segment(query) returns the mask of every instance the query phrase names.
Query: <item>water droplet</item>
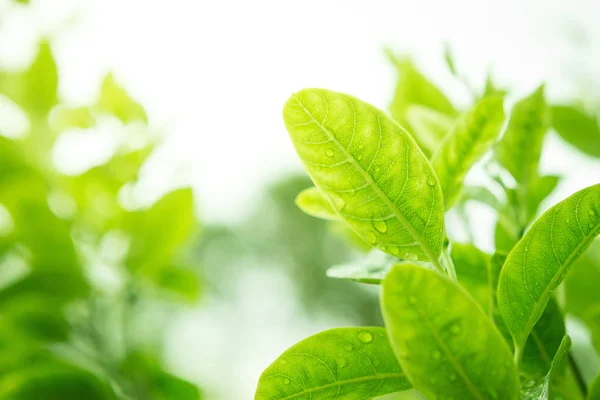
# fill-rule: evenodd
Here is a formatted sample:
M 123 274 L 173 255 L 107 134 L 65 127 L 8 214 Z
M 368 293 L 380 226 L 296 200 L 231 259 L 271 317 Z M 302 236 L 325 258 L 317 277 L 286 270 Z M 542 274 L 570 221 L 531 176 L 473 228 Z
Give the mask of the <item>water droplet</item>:
M 411 295 L 408 299 L 408 304 L 413 305 L 414 305 L 418 302 L 417 301 L 416 297 L 412 296 Z
M 591 223 L 588 225 L 589 229 L 593 229 L 594 225 L 595 224 Z
M 568 218 L 566 218 L 565 221 L 568 225 L 570 223 L 570 219 Z
M 349 344 L 345 346 L 344 349 L 347 352 L 352 352 L 353 350 L 353 346 Z
M 377 174 L 380 170 L 380 167 L 376 165 L 376 166 L 373 167 L 373 174 Z
M 594 215 L 595 217 L 595 212 L 593 210 L 589 210 L 589 215 L 593 217 Z
M 369 332 L 365 331 L 361 331 L 360 333 L 359 331 L 358 337 L 361 342 L 365 344 L 368 344 L 372 342 L 373 340 L 373 335 Z
M 328 148 L 325 150 L 325 154 L 329 157 L 333 157 L 334 154 L 334 150 L 330 148 Z
M 357 160 L 360 160 L 358 161 L 362 160 L 363 156 L 362 154 L 359 154 L 356 156 Z
M 386 233 L 387 231 L 387 223 L 384 221 L 373 221 L 373 225 L 375 229 L 381 233 Z
M 450 328 L 451 333 L 455 334 L 459 334 L 461 332 L 461 328 L 459 324 L 455 323 L 456 324 L 452 324 Z
M 438 350 L 437 350 L 432 353 L 432 357 L 434 360 L 438 360 L 441 359 L 442 355 L 440 351 Z
M 457 376 L 454 374 L 450 374 L 448 378 L 450 382 L 455 382 L 457 380 Z
M 427 177 L 427 185 L 431 186 L 429 187 L 433 187 L 437 184 L 436 183 L 434 176 L 428 174 Z
M 399 250 L 398 248 L 394 246 L 390 246 L 389 248 L 388 246 L 388 250 L 392 255 L 397 256 L 400 254 Z
M 404 259 L 411 261 L 417 261 L 418 259 L 417 255 L 413 253 L 408 253 L 404 255 Z
M 280 364 L 283 365 L 289 364 L 288 363 L 288 361 L 284 359 L 282 359 L 281 361 L 280 359 Z
M 290 380 L 289 378 L 285 378 L 284 380 L 284 384 L 287 385 L 289 385 L 291 381 Z
M 362 143 L 358 145 L 358 149 L 361 150 L 365 149 L 364 148 L 364 146 Z
M 365 239 L 368 243 L 373 244 L 376 242 L 376 235 L 371 231 L 367 231 L 364 233 L 364 237 Z
M 345 358 L 340 358 L 336 360 L 336 365 L 337 363 L 338 368 L 343 368 L 347 366 L 348 364 L 348 360 Z

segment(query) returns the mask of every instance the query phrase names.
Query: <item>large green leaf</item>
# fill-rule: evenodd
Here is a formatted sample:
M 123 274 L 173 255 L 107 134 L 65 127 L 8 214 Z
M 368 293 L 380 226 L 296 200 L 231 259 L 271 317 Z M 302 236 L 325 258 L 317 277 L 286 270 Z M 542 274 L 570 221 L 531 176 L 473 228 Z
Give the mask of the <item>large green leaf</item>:
M 519 184 L 526 186 L 537 177 L 543 141 L 546 133 L 550 126 L 550 113 L 544 95 L 544 87 L 540 86 L 534 93 L 514 105 L 506 131 L 497 148 L 497 156 L 502 165 L 510 172 Z
M 564 278 L 570 266 L 587 248 L 600 231 L 600 185 L 595 185 L 580 191 L 551 208 L 538 219 L 510 253 L 501 273 L 498 289 L 498 300 L 501 313 L 515 341 L 515 345 L 521 349 L 533 327 L 542 314 L 551 295 Z
M 296 149 L 308 173 L 336 211 L 359 235 L 372 245 L 393 255 L 404 258 L 416 258 L 437 263 L 442 250 L 444 218 L 443 201 L 439 183 L 431 166 L 410 135 L 381 111 L 370 105 L 351 96 L 320 89 L 305 89 L 293 95 L 286 104 L 283 112 L 286 125 Z
M 600 157 L 600 129 L 597 118 L 574 106 L 560 105 L 562 106 L 553 106 L 551 110 L 553 127 L 562 138 L 582 152 L 593 157 Z
M 295 200 L 296 205 L 304 212 L 307 214 L 318 218 L 330 220 L 339 220 L 339 217 L 328 201 L 319 190 L 317 187 L 310 187 L 299 193 Z
M 108 74 L 102 82 L 100 97 L 97 104 L 97 108 L 101 112 L 107 113 L 115 116 L 125 123 L 138 121 L 147 122 L 147 117 L 145 112 L 141 105 L 134 101 L 125 90 L 118 85 L 112 74 Z
M 442 141 L 437 151 L 432 158 L 432 163 L 440 182 L 444 196 L 445 208 L 449 209 L 455 202 L 460 192 L 465 176 L 471 168 L 492 146 L 499 134 L 504 120 L 503 101 L 503 96 L 494 95 L 483 98 L 468 112 L 464 114 L 459 118 L 449 134 Z
M 348 400 L 370 399 L 389 393 L 410 389 L 411 386 L 394 356 L 384 329 L 377 327 L 365 327 L 361 328 L 340 328 L 328 330 L 309 337 L 289 348 L 272 364 L 261 375 L 254 400 L 273 400 L 302 399 L 323 400 L 331 399 Z
M 459 283 L 468 291 L 482 308 L 491 316 L 494 306 L 494 294 L 492 284 L 494 278 L 491 274 L 491 269 L 490 265 L 491 259 L 490 255 L 480 250 L 471 244 L 461 243 L 452 243 L 451 252 L 451 256 L 454 263 Z
M 416 389 L 420 391 L 429 399 L 455 398 L 460 399 L 516 399 L 519 391 L 517 372 L 508 345 L 478 304 L 459 286 L 438 272 L 410 263 L 404 263 L 395 266 L 385 279 L 383 285 L 382 308 L 391 343 L 402 368 Z

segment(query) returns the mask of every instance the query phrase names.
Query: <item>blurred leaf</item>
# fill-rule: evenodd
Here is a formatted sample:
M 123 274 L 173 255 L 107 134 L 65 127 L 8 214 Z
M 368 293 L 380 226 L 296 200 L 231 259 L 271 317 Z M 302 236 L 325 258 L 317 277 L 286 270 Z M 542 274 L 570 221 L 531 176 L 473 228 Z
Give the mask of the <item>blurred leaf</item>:
M 473 200 L 487 205 L 493 209 L 497 211 L 501 210 L 505 207 L 495 194 L 485 187 L 481 186 L 468 185 L 464 185 L 459 199 L 457 200 L 459 204 L 463 204 L 468 201 Z
M 593 157 L 600 157 L 600 128 L 596 117 L 575 106 L 561 105 L 551 107 L 552 119 L 552 126 L 563 139 L 583 153 Z
M 192 269 L 183 267 L 170 266 L 160 268 L 150 277 L 152 282 L 159 288 L 163 290 L 168 295 L 176 299 L 181 299 L 189 303 L 193 303 L 198 300 L 201 291 L 201 287 L 199 277 Z
M 128 123 L 138 121 L 147 123 L 147 117 L 144 109 L 129 96 L 126 91 L 117 84 L 112 74 L 108 74 L 105 78 L 102 84 L 100 97 L 97 104 L 99 111 L 115 116 L 120 119 L 123 123 Z
M 128 388 L 140 398 L 144 399 L 161 400 L 200 400 L 202 397 L 198 388 L 193 384 L 164 371 L 161 367 L 159 362 L 150 353 L 135 352 L 130 354 L 121 366 L 121 372 L 131 383 L 131 387 Z
M 457 75 L 457 70 L 455 65 L 454 56 L 454 55 L 451 48 L 447 42 L 444 47 L 444 59 L 447 66 L 449 70 L 453 75 Z
M 552 175 L 548 175 L 546 176 L 536 177 L 531 182 L 526 202 L 527 210 L 527 222 L 531 221 L 536 217 L 540 205 L 554 190 L 559 182 L 560 177 Z
M 55 400 L 112 400 L 116 399 L 109 387 L 91 374 L 81 369 L 62 361 L 42 358 L 42 362 L 31 363 L 4 375 L 0 376 L 0 398 L 10 400 L 30 400 L 34 399 Z
M 371 251 L 372 247 L 361 237 L 348 226 L 348 225 L 341 221 L 333 221 L 328 224 L 329 229 L 332 233 L 340 238 L 352 248 L 364 253 Z
M 493 278 L 490 274 L 489 265 L 491 261 L 491 256 L 471 244 L 456 243 L 452 243 L 451 250 L 451 256 L 454 263 L 459 282 L 473 297 L 482 308 L 491 316 L 494 307 L 493 298 Z
M 406 112 L 410 105 L 417 104 L 442 113 L 449 116 L 455 115 L 456 111 L 446 96 L 427 78 L 418 70 L 410 59 L 399 57 L 388 51 L 388 55 L 396 68 L 398 75 L 398 79 L 393 100 L 390 109 L 392 117 L 401 125 L 410 131 L 415 137 L 422 150 L 426 151 L 431 145 L 429 138 L 423 140 L 415 133 L 406 116 Z M 430 151 L 425 154 L 430 155 Z
M 336 221 L 340 219 L 340 218 L 324 196 L 317 187 L 310 187 L 300 192 L 296 198 L 295 203 L 301 210 L 307 214 L 318 218 Z
M 361 260 L 351 263 L 333 266 L 327 270 L 327 276 L 331 278 L 345 279 L 370 284 L 380 284 L 383 279 L 392 266 L 400 261 L 398 258 L 386 254 L 378 250 L 373 250 Z
M 261 374 L 255 396 L 255 400 L 281 400 L 294 398 L 300 400 L 321 400 L 332 399 L 345 400 L 374 397 L 411 388 L 407 378 L 400 368 L 394 356 L 384 329 L 379 327 L 363 327 L 361 328 L 340 328 L 324 331 L 307 338 L 289 348 Z
M 499 134 L 504 120 L 503 101 L 502 96 L 488 96 L 477 102 L 473 108 L 459 117 L 449 134 L 444 137 L 431 161 L 440 183 L 444 197 L 445 208 L 450 209 L 454 204 L 461 191 L 464 179 L 468 172 L 473 166 L 492 146 Z
M 170 264 L 180 247 L 188 241 L 196 226 L 192 190 L 188 188 L 183 188 L 168 193 L 148 209 L 129 213 L 126 219 L 124 228 L 131 236 L 130 248 L 127 260 L 127 265 L 130 270 L 136 273 L 151 273 L 163 265 Z
M 600 241 L 596 240 L 590 246 L 574 264 L 570 272 L 566 277 L 564 282 L 565 294 L 565 308 L 567 312 L 585 320 L 596 307 L 600 307 L 600 270 Z
M 405 117 L 408 124 L 412 130 L 414 137 L 417 138 L 420 145 L 426 154 L 434 154 L 437 150 L 444 137 L 448 135 L 454 123 L 454 119 L 443 113 L 417 104 L 407 106 L 405 113 Z
M 598 376 L 597 376 L 589 387 L 588 400 L 600 400 L 600 375 Z
M 45 118 L 48 113 L 57 102 L 57 98 L 58 76 L 56 63 L 52 54 L 50 46 L 47 41 L 41 41 L 38 49 L 38 53 L 33 62 L 28 69 L 22 72 L 14 73 L 0 72 L 0 92 L 4 94 L 20 106 L 33 117 L 40 118 Z
M 517 182 L 525 187 L 538 176 L 538 170 L 544 137 L 550 126 L 550 112 L 545 99 L 543 84 L 529 96 L 517 102 L 513 108 L 505 133 L 497 146 L 497 156 L 502 165 L 510 172 Z
M 95 119 L 90 108 L 86 107 L 70 108 L 62 106 L 58 106 L 52 113 L 50 117 L 50 124 L 55 131 L 60 132 L 70 128 L 78 128 L 87 129 L 92 127 L 95 123 Z

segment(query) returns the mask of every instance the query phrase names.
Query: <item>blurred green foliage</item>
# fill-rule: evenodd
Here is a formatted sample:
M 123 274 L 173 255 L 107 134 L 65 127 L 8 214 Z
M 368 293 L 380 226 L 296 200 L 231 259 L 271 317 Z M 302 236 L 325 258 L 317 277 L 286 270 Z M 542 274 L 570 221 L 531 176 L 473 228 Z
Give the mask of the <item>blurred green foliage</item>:
M 176 309 L 183 303 L 193 304 L 198 300 L 203 286 L 197 272 L 191 265 L 188 248 L 198 236 L 199 225 L 194 213 L 193 192 L 187 188 L 173 190 L 150 207 L 124 206 L 123 192 L 135 184 L 141 167 L 156 146 L 157 139 L 148 126 L 146 113 L 109 74 L 104 80 L 97 101 L 89 105 L 73 107 L 60 103 L 58 92 L 59 76 L 49 43 L 43 40 L 31 65 L 23 71 L 0 71 L 0 94 L 26 115 L 29 123 L 27 132 L 17 139 L 0 136 L 0 356 L 0 399 L 198 399 L 202 396 L 196 386 L 171 374 L 161 360 L 160 338 L 165 321 L 155 321 L 151 326 L 142 318 L 149 307 Z M 53 163 L 52 152 L 58 137 L 71 131 L 94 136 L 94 128 L 108 118 L 119 121 L 123 128 L 119 146 L 105 163 L 90 166 L 85 172 L 75 175 L 60 173 Z

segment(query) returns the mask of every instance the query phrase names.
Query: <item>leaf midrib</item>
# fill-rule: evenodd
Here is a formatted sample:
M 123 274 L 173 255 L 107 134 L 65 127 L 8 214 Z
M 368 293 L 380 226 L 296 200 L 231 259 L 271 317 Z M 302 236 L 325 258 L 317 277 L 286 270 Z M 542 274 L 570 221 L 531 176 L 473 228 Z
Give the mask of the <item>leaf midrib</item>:
M 402 379 L 406 378 L 404 373 L 388 373 L 386 374 L 378 374 L 349 379 L 347 380 L 337 381 L 328 384 L 315 387 L 296 393 L 292 395 L 280 398 L 277 400 L 287 400 L 295 398 L 299 396 L 312 393 L 318 391 L 338 387 L 349 384 L 366 382 L 371 380 L 376 381 L 382 381 L 388 379 L 402 378 Z
M 537 320 L 532 322 L 533 316 L 543 311 L 541 305 L 544 302 L 540 299 L 550 298 L 550 287 L 557 283 L 558 278 L 567 267 L 571 264 L 581 248 L 588 244 L 590 240 L 598 236 L 600 229 L 600 221 L 593 230 L 591 230 L 589 234 L 584 236 L 584 240 L 581 241 L 560 266 L 541 294 L 538 301 L 534 302 L 534 306 L 532 312 L 526 322 L 527 334 L 522 339 L 520 344 L 523 347 L 528 336 L 530 335 Z
M 426 325 L 430 330 L 437 342 L 441 347 L 454 367 L 455 371 L 459 374 L 466 385 L 472 394 L 477 398 L 481 400 L 485 400 L 485 396 L 484 398 L 483 395 L 471 381 L 466 373 L 458 362 L 454 357 L 453 354 L 441 338 L 437 330 L 431 323 L 425 314 L 421 310 L 418 306 L 414 306 L 415 310 L 419 313 Z
M 425 241 L 423 236 L 419 234 L 386 194 L 381 189 L 374 181 L 372 177 L 367 173 L 347 149 L 340 143 L 332 132 L 319 121 L 312 114 L 297 97 L 297 94 L 292 97 L 302 109 L 312 120 L 321 129 L 342 152 L 348 160 L 362 176 L 369 185 L 391 210 L 396 217 L 417 241 L 419 245 L 433 263 L 441 269 L 438 258 L 432 249 Z

